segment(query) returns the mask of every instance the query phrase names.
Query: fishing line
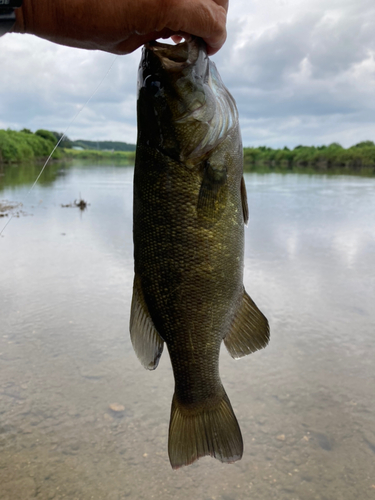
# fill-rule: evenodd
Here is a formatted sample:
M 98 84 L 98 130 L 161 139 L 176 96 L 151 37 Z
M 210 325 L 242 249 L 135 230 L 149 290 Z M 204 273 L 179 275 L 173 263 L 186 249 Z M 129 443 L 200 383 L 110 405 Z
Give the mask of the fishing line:
M 37 183 L 44 171 L 53 154 L 59 145 L 66 136 L 67 132 L 80 114 L 85 108 L 97 92 L 100 87 L 112 68 L 118 56 L 116 55 L 113 59 L 106 72 L 94 91 L 88 99 L 78 111 L 68 125 L 63 134 L 60 138 L 45 162 L 39 174 L 30 189 L 27 193 L 24 202 L 26 202 L 31 192 Z M 0 232 L 0 236 L 2 235 L 5 229 L 14 217 L 14 215 L 12 214 Z M 20 205 L 24 205 L 21 202 Z

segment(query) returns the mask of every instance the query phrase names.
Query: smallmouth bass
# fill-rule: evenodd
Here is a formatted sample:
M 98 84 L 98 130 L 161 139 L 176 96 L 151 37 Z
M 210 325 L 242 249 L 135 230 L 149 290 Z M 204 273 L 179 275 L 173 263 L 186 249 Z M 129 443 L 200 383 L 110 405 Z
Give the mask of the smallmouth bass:
M 202 456 L 210 455 L 224 462 L 234 462 L 243 456 L 243 442 L 239 426 L 219 376 L 219 353 L 222 339 L 232 357 L 238 358 L 267 346 L 269 338 L 269 323 L 243 288 L 244 228 L 248 218 L 246 191 L 243 175 L 243 153 L 236 104 L 207 55 L 204 41 L 194 38 L 174 46 L 153 42 L 144 47 L 139 69 L 137 114 L 138 118 L 138 133 L 134 179 L 134 224 L 133 228 L 135 273 L 130 323 L 131 340 L 136 354 L 145 368 L 152 370 L 157 367 L 165 342 L 170 355 L 175 381 L 170 420 L 168 450 L 173 469 L 190 464 Z

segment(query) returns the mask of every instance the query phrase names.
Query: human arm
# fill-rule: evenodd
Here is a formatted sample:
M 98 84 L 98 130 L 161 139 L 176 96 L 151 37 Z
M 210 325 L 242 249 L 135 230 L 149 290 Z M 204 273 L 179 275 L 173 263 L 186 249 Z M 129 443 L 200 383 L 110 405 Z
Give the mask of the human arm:
M 187 34 L 198 36 L 206 41 L 209 55 L 216 53 L 226 40 L 226 16 L 228 5 L 228 0 L 114 0 L 110 1 L 98 0 L 23 0 L 22 8 L 16 10 L 16 24 L 12 31 L 33 34 L 56 43 L 81 48 L 105 51 L 120 54 L 130 53 L 148 41 L 172 36 L 177 40 L 176 36 Z

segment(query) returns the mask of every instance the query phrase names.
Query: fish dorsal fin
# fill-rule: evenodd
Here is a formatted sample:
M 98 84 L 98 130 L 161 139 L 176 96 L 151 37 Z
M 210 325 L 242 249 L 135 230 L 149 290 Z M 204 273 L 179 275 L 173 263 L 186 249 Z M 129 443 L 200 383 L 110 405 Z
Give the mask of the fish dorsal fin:
M 245 183 L 244 178 L 242 175 L 241 182 L 241 196 L 242 208 L 243 212 L 244 224 L 247 225 L 249 218 L 249 212 L 247 198 L 246 186 Z
M 142 364 L 146 369 L 153 370 L 157 368 L 164 346 L 164 342 L 158 333 L 151 318 L 146 304 L 144 298 L 139 277 L 135 274 L 133 289 L 133 293 L 131 309 L 130 324 L 130 334 L 133 347 L 136 354 Z
M 267 320 L 249 296 L 244 289 L 241 304 L 232 322 L 231 329 L 224 339 L 225 345 L 231 356 L 236 359 L 261 349 L 267 345 L 269 340 L 269 326 Z
M 225 165 L 213 163 L 207 160 L 204 167 L 202 181 L 198 199 L 197 212 L 199 218 L 209 220 L 210 222 L 214 222 L 220 218 L 221 214 L 225 207 L 227 192 L 227 169 Z

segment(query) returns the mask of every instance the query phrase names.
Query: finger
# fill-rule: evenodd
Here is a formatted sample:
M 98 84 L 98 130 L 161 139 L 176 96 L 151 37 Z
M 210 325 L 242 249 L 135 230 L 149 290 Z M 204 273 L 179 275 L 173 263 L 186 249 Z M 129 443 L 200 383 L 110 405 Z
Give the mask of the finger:
M 216 4 L 224 8 L 227 13 L 228 10 L 228 2 L 229 4 L 228 0 L 214 0 Z
M 171 37 L 174 42 L 177 43 L 181 42 L 183 40 L 190 42 L 192 39 L 192 35 L 189 34 L 184 32 L 180 32 L 178 33 L 177 33 L 172 36 Z
M 175 35 L 171 30 L 166 28 L 160 31 L 154 31 L 154 32 L 142 35 L 135 34 L 131 35 L 125 40 L 116 45 L 113 49 L 107 51 L 122 55 L 131 53 L 146 43 L 152 41 L 162 38 L 165 39 L 169 38 Z
M 216 53 L 224 43 L 226 39 L 226 17 L 228 4 L 227 0 L 212 0 L 208 2 L 201 0 L 191 0 L 188 2 L 175 2 L 168 12 L 168 18 L 166 26 L 178 34 L 184 32 L 203 38 L 207 45 L 207 50 L 209 55 Z
M 173 42 L 177 44 L 181 42 L 183 38 L 181 38 L 183 37 L 178 35 L 174 35 L 170 38 L 174 41 Z

